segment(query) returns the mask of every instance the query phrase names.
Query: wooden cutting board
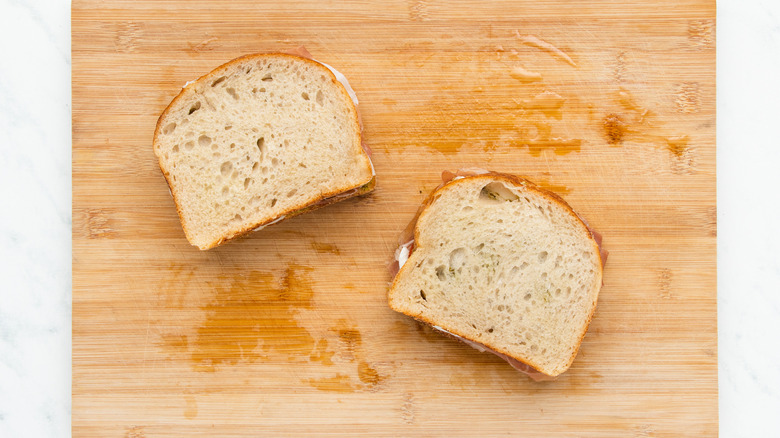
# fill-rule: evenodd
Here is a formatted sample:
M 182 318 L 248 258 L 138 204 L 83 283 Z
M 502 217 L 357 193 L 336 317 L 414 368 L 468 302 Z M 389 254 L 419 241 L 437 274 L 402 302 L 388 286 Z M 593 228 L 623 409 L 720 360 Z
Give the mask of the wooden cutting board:
M 709 436 L 717 435 L 715 122 L 715 2 L 710 0 L 629 2 L 509 1 L 480 2 L 408 1 L 340 2 L 326 7 L 319 1 L 258 2 L 73 1 L 73 435 L 78 436 L 491 436 L 495 435 L 624 437 Z M 555 382 L 533 383 L 497 358 L 440 336 L 387 308 L 385 295 L 391 278 L 387 268 L 401 232 L 444 169 L 474 166 L 524 175 L 564 196 L 603 236 L 610 255 L 596 315 L 572 368 Z M 151 147 L 156 118 L 184 83 L 241 54 L 289 50 L 301 44 L 346 75 L 359 96 L 366 143 L 373 149 L 379 185 L 373 194 L 300 216 L 214 250 L 202 252 L 187 244 Z

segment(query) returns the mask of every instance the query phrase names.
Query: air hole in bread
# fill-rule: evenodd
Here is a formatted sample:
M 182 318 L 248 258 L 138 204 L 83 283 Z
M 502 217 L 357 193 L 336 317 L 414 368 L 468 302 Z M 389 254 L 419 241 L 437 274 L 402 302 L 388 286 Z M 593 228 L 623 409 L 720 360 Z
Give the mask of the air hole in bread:
M 271 162 L 271 163 L 273 166 L 277 166 L 279 164 L 279 160 L 277 158 L 273 158 Z
M 188 114 L 190 115 L 201 108 L 201 103 L 200 101 L 196 101 L 190 108 Z
M 423 300 L 427 301 L 426 293 L 422 290 L 420 290 L 420 296 Z
M 308 167 L 303 163 L 301 163 L 303 162 L 299 163 L 299 167 L 306 168 Z
M 230 149 L 231 151 L 235 149 L 236 148 L 236 144 L 235 143 L 231 143 L 230 145 Z
M 259 137 L 256 142 L 258 149 L 260 153 L 260 161 L 262 161 L 265 155 L 266 151 L 266 149 L 264 137 Z
M 502 311 L 504 311 L 505 307 L 504 305 L 499 305 L 498 307 L 497 305 L 497 310 L 501 312 Z
M 255 162 L 252 167 L 252 171 L 255 172 L 259 169 L 259 162 Z
M 524 296 L 524 300 L 528 301 L 529 300 L 530 300 L 532 296 L 530 295 L 532 294 L 528 293 Z
M 209 136 L 203 135 L 202 135 L 198 138 L 198 142 L 199 146 L 204 147 L 208 146 L 211 144 L 212 140 Z
M 224 196 L 228 195 L 230 190 L 228 186 L 224 186 L 222 189 L 222 195 Z
M 559 297 L 561 294 L 561 289 L 559 288 L 557 288 L 554 293 L 556 297 Z
M 261 80 L 266 82 L 273 81 L 273 78 L 271 74 L 266 74 Z
M 297 188 L 294 188 L 287 193 L 287 197 L 293 197 L 297 192 Z
M 450 252 L 449 259 L 449 270 L 457 270 L 461 268 L 465 264 L 467 256 L 466 248 L 458 248 Z
M 445 266 L 443 265 L 439 265 L 441 266 L 436 267 L 435 271 L 437 276 L 440 281 L 444 281 L 446 279 Z
M 235 89 L 231 87 L 227 88 L 226 87 L 226 92 L 232 97 L 236 100 L 239 100 L 239 96 L 237 94 Z
M 309 93 L 303 92 L 301 95 L 302 98 L 307 101 L 311 99 L 310 98 L 308 94 Z
M 219 78 L 212 82 L 211 87 L 214 87 L 226 80 L 226 77 L 224 76 L 219 77 Z
M 520 198 L 501 182 L 495 181 L 484 186 L 480 192 L 480 199 L 492 201 L 507 201 L 509 202 L 518 200 Z
M 535 345 L 531 345 L 530 350 L 534 352 L 538 350 L 538 346 L 534 344 Z
M 185 150 L 192 150 L 194 147 L 195 146 L 194 142 L 190 141 L 186 142 L 185 145 L 184 144 Z
M 324 104 L 324 98 L 322 93 L 321 90 L 318 90 L 315 96 L 315 102 L 321 106 Z
M 231 162 L 227 161 L 221 164 L 220 169 L 221 174 L 223 177 L 227 177 L 232 172 L 233 166 Z
M 545 262 L 548 256 L 548 252 L 547 251 L 543 251 L 538 254 L 538 258 L 540 263 Z
M 177 125 L 175 124 L 177 123 L 170 123 L 164 127 L 163 132 L 163 133 L 167 135 L 173 133 Z
M 542 280 L 543 279 L 546 279 L 548 275 L 548 273 L 547 272 L 543 272 L 541 275 Z
M 490 328 L 486 331 L 489 333 L 493 333 L 494 332 L 494 328 Z
M 271 200 L 270 205 L 272 207 L 274 207 L 276 204 L 278 200 L 275 198 Z
M 172 151 L 176 153 L 177 152 L 179 151 L 179 147 L 178 144 L 172 147 Z
M 522 270 L 526 269 L 529 265 L 527 262 L 523 262 L 520 266 L 520 270 Z
M 473 209 L 473 207 L 467 205 L 462 208 L 462 211 L 467 212 L 472 211 Z
M 245 178 L 244 183 L 244 188 L 247 189 L 252 182 L 252 178 Z

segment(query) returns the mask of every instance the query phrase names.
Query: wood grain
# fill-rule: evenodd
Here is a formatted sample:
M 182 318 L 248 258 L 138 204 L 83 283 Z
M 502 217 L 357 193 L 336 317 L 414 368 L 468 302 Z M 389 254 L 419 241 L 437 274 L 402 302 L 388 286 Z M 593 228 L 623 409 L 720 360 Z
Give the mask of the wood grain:
M 73 93 L 73 436 L 492 436 L 496 435 L 625 437 L 717 436 L 715 128 L 715 5 L 713 1 L 587 2 L 545 1 L 447 2 L 432 1 L 344 2 L 325 7 L 322 2 L 76 1 L 72 7 Z M 555 382 L 533 383 L 496 358 L 440 336 L 387 309 L 385 296 L 390 276 L 387 268 L 401 232 L 444 169 L 477 166 L 527 176 L 564 196 L 602 234 L 611 253 L 595 318 L 572 368 Z M 288 50 L 300 44 L 347 75 L 359 97 L 367 144 L 372 148 L 379 183 L 374 193 L 289 220 L 244 239 L 204 253 L 187 244 L 151 148 L 155 120 L 183 84 L 244 53 Z

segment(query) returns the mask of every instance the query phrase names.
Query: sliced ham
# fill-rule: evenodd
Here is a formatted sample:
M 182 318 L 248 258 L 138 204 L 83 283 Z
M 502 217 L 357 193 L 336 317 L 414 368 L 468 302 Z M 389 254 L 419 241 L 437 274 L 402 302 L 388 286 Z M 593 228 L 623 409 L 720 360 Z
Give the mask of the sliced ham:
M 288 54 L 299 56 L 308 59 L 313 59 L 313 57 L 311 53 L 305 48 L 306 47 L 302 45 L 297 47 L 286 52 Z

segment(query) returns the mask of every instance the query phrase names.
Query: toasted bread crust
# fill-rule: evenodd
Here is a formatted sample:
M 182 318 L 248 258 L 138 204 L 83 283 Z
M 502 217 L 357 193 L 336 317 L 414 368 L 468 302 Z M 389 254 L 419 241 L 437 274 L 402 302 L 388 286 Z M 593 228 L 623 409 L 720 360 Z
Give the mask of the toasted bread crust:
M 473 342 L 484 345 L 490 349 L 512 358 L 533 368 L 542 374 L 552 377 L 556 377 L 567 370 L 573 362 L 594 315 L 603 275 L 603 262 L 598 244 L 588 226 L 563 198 L 556 194 L 540 187 L 527 179 L 515 175 L 496 172 L 487 172 L 487 173 L 454 179 L 439 186 L 424 200 L 415 220 L 414 224 L 414 242 L 419 242 L 421 230 L 418 226 L 420 219 L 427 215 L 431 206 L 442 192 L 449 189 L 456 184 L 460 184 L 477 179 L 482 179 L 488 182 L 499 180 L 509 183 L 515 186 L 523 186 L 551 200 L 566 209 L 577 221 L 598 254 L 601 262 L 598 266 L 598 280 L 595 289 L 593 302 L 581 333 L 571 356 L 563 369 L 558 372 L 545 372 L 540 365 L 525 358 L 517 357 L 504 348 L 490 343 L 485 340 L 477 340 L 458 330 L 451 327 L 445 329 L 453 334 Z M 419 314 L 411 314 L 393 306 L 393 301 L 388 299 L 391 309 L 433 326 L 437 323 Z M 413 264 L 408 262 L 399 269 L 388 292 L 388 298 L 395 288 L 399 278 L 403 275 L 405 268 Z
M 261 53 L 246 55 L 239 57 L 219 66 L 213 70 L 194 81 L 187 83 L 172 100 L 159 117 L 154 132 L 153 147 L 159 165 L 170 191 L 185 234 L 192 244 L 192 232 L 177 197 L 177 193 L 170 179 L 169 171 L 163 163 L 162 157 L 158 152 L 158 137 L 169 115 L 180 99 L 184 99 L 188 92 L 198 84 L 204 83 L 225 73 L 238 64 L 263 58 L 292 59 L 305 62 L 317 68 L 330 79 L 331 83 L 339 89 L 343 100 L 350 110 L 351 116 L 357 129 L 353 130 L 353 143 L 359 146 L 355 153 L 364 156 L 364 172 L 369 174 L 368 178 L 353 185 L 346 185 L 321 194 L 309 200 L 291 206 L 276 216 L 245 226 L 238 230 L 224 234 L 217 239 L 205 245 L 197 245 L 200 250 L 208 250 L 229 241 L 246 235 L 257 229 L 275 221 L 282 217 L 288 219 L 305 211 L 309 211 L 365 193 L 357 193 L 352 196 L 340 198 L 308 210 L 306 208 L 345 192 L 368 185 L 375 179 L 370 157 L 362 146 L 362 135 L 359 114 L 356 106 L 345 87 L 328 68 L 318 62 L 308 58 L 296 55 L 281 53 Z

